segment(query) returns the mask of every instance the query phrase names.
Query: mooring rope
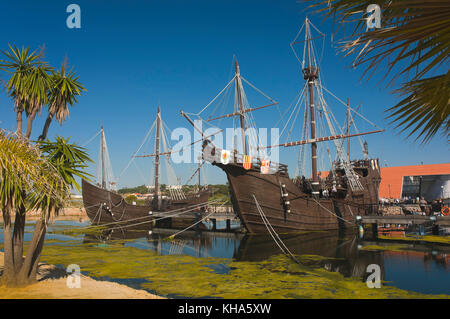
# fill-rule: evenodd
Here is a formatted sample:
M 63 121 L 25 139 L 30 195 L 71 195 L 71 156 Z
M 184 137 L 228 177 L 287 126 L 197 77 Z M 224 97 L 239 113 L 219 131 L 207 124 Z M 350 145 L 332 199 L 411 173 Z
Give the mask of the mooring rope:
M 311 198 L 320 206 L 328 212 L 339 219 L 340 219 L 345 222 L 350 224 L 354 224 L 350 222 L 339 216 L 332 212 L 324 206 L 318 201 L 313 197 Z
M 284 243 L 281 239 L 277 233 L 273 228 L 269 221 L 265 215 L 256 198 L 254 194 L 252 194 L 253 197 L 258 211 L 268 231 L 272 238 L 283 253 L 284 254 L 291 258 L 292 260 L 298 264 L 301 264 Z
M 156 221 L 167 218 L 173 217 L 190 212 L 194 210 L 198 207 L 203 207 L 208 205 L 209 204 L 205 204 L 203 205 L 195 205 L 195 207 L 192 207 L 186 210 L 181 211 L 178 210 L 182 209 L 186 209 L 184 208 L 186 207 L 175 210 L 166 212 L 167 213 L 178 211 L 177 213 L 170 215 L 165 215 L 158 218 L 151 219 L 148 221 L 137 223 L 126 225 L 122 227 L 126 227 L 137 226 L 139 225 Z M 137 218 L 120 221 L 117 222 L 107 223 L 99 225 L 91 226 L 93 228 L 106 226 L 118 224 L 126 222 L 134 221 L 139 220 L 146 218 L 150 218 L 154 217 L 151 215 L 147 215 L 149 216 L 145 216 Z M 89 225 L 88 227 L 85 228 L 89 228 Z M 111 228 L 114 229 L 116 228 Z
M 216 212 L 214 211 L 209 214 L 195 223 L 184 229 L 171 235 L 172 236 L 167 237 L 168 239 L 172 239 L 177 235 L 189 229 L 198 224 L 209 217 L 210 216 Z M 226 202 L 227 204 L 228 200 L 224 202 L 218 207 L 222 207 Z
M 109 230 L 114 230 L 119 228 L 122 229 L 122 228 L 138 226 L 144 224 L 152 222 L 155 222 L 159 220 L 177 216 L 183 213 L 189 212 L 197 208 L 192 208 L 192 209 L 188 211 L 184 211 L 173 215 L 167 216 L 162 216 L 158 218 L 147 221 L 142 222 L 133 224 L 128 224 L 123 226 L 119 226 L 114 228 L 110 228 Z M 204 220 L 216 212 L 212 212 L 206 216 L 192 225 L 191 225 L 183 230 L 172 235 L 166 238 L 172 238 L 179 234 L 180 233 L 194 226 Z M 226 201 L 221 205 L 223 206 L 227 201 Z

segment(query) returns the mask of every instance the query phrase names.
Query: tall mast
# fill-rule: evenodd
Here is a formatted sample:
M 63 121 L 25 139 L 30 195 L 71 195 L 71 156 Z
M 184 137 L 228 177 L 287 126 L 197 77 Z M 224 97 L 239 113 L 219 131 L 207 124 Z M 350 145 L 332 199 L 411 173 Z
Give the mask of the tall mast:
M 198 189 L 200 192 L 201 180 L 201 163 L 199 160 L 198 169 Z
M 314 97 L 314 86 L 315 82 L 318 78 L 318 68 L 311 65 L 311 49 L 310 45 L 311 38 L 308 18 L 306 18 L 306 41 L 307 45 L 308 65 L 307 67 L 303 69 L 303 73 L 304 79 L 308 81 L 309 96 L 310 114 L 311 138 L 313 141 L 316 137 L 315 112 Z M 312 174 L 313 194 L 319 194 L 318 189 L 319 181 L 317 173 L 317 145 L 314 141 L 311 145 Z
M 159 208 L 159 175 L 160 153 L 160 135 L 161 119 L 161 115 L 160 106 L 158 106 L 157 118 L 156 127 L 156 133 L 155 148 L 156 146 L 155 153 L 155 192 L 154 194 L 158 208 Z
M 347 129 L 346 133 L 347 137 L 349 135 L 350 125 L 350 111 L 349 102 L 349 98 L 347 98 Z M 347 138 L 347 159 L 349 163 L 350 161 L 350 138 Z
M 106 189 L 106 182 L 105 163 L 104 156 L 105 154 L 105 146 L 104 139 L 105 141 L 104 132 L 103 126 L 101 126 L 101 156 L 102 174 L 102 188 Z
M 236 94 L 238 102 L 240 122 L 241 132 L 242 136 L 243 150 L 243 154 L 247 156 L 247 149 L 245 133 L 245 119 L 243 106 L 242 102 L 241 85 L 240 71 L 239 66 L 237 60 L 235 62 L 235 71 L 236 75 L 235 76 Z

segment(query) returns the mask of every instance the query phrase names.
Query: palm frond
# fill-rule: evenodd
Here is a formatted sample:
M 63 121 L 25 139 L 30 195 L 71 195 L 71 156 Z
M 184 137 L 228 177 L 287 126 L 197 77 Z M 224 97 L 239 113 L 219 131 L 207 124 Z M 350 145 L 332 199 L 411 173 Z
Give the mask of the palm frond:
M 441 129 L 448 134 L 448 114 L 449 102 L 443 98 L 436 98 L 436 96 L 448 96 L 450 87 L 438 84 L 438 78 L 444 67 L 445 71 L 441 78 L 448 78 L 445 74 L 448 70 L 448 61 L 450 54 L 450 2 L 446 0 L 425 1 L 421 0 L 391 0 L 387 1 L 361 0 L 320 0 L 309 6 L 325 14 L 326 17 L 331 17 L 341 26 L 348 24 L 353 24 L 353 33 L 341 42 L 342 51 L 346 56 L 355 55 L 353 66 L 367 65 L 363 75 L 369 78 L 378 70 L 384 72 L 383 81 L 389 79 L 386 85 L 391 86 L 402 77 L 404 83 L 401 89 L 394 91 L 402 95 L 410 94 L 398 104 L 388 110 L 389 116 L 395 122 L 402 132 L 411 129 L 409 136 L 417 134 L 416 139 L 421 138 L 423 142 L 427 142 Z M 381 29 L 367 30 L 365 10 L 371 4 L 378 4 L 382 11 Z
M 77 101 L 77 97 L 82 94 L 83 91 L 87 91 L 78 80 L 75 73 L 71 68 L 67 73 L 64 64 L 60 70 L 52 73 L 52 85 L 50 90 L 48 99 L 49 101 L 49 113 L 55 114 L 57 121 L 61 124 L 69 114 L 68 105 L 74 105 Z
M 51 198 L 57 202 L 63 203 L 69 194 L 69 189 L 64 181 L 50 162 L 45 158 L 37 147 L 31 144 L 26 140 L 13 134 L 8 134 L 0 130 L 0 207 L 17 207 L 22 204 L 26 205 L 30 209 L 41 206 L 44 199 Z M 29 195 L 26 199 L 23 195 L 25 193 Z
M 85 149 L 75 144 L 69 144 L 70 138 L 66 139 L 57 135 L 55 143 L 47 140 L 39 143 L 39 147 L 58 172 L 67 185 L 75 188 L 80 191 L 80 185 L 75 181 L 75 176 L 86 179 L 93 176 L 83 170 L 87 167 L 86 162 L 93 162 L 89 157 Z
M 404 84 L 397 92 L 401 95 L 408 95 L 396 105 L 386 111 L 389 115 L 388 118 L 392 119 L 392 124 L 396 124 L 396 128 L 401 128 L 401 132 L 409 130 L 408 137 L 417 134 L 416 140 L 422 138 L 424 142 L 429 141 L 440 129 L 443 124 L 448 139 L 450 120 L 449 122 L 450 110 L 448 106 L 450 98 L 450 90 L 447 89 L 450 85 L 450 71 L 445 75 L 437 76 L 421 80 L 412 81 Z

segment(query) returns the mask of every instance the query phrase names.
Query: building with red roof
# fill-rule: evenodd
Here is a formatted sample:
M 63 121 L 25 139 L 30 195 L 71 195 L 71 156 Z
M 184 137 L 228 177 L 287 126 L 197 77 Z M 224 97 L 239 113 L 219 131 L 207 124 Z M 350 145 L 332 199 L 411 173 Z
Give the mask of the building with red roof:
M 450 162 L 443 164 L 419 165 L 387 167 L 381 167 L 381 182 L 379 190 L 379 198 L 397 198 L 412 197 L 410 198 L 423 197 L 429 201 L 440 198 L 450 198 Z

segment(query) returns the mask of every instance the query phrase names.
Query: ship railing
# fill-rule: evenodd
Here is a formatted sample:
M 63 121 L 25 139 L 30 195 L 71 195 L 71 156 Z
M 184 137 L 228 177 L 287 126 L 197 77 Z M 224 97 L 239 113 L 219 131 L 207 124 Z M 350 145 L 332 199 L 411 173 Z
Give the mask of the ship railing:
M 223 163 L 221 158 L 223 149 L 209 145 L 206 145 L 203 150 L 203 159 L 211 163 Z M 271 174 L 278 173 L 288 175 L 288 165 L 270 161 L 269 164 L 269 173 Z M 230 153 L 230 157 L 228 163 L 232 163 L 244 166 L 243 165 L 244 163 L 245 154 L 240 154 L 235 150 Z M 256 169 L 261 169 L 262 161 L 265 160 L 257 157 L 251 156 L 247 159 L 250 159 L 252 164 L 251 168 Z

